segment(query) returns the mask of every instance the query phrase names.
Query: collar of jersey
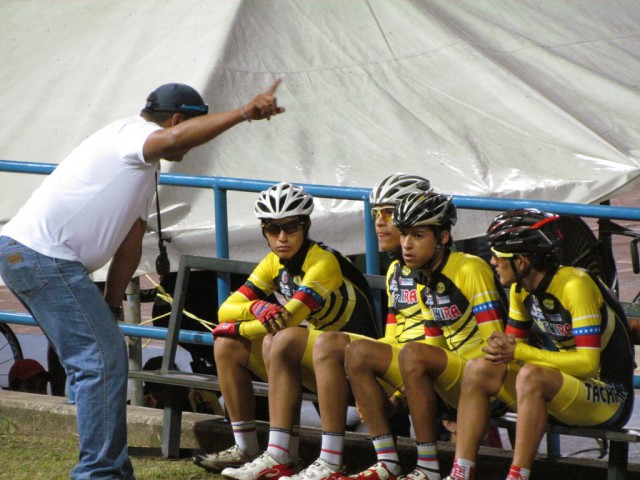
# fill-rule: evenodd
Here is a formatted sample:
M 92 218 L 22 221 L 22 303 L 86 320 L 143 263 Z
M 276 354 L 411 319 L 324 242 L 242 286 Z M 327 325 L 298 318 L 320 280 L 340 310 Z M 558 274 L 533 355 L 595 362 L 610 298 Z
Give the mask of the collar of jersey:
M 304 261 L 311 246 L 313 242 L 311 239 L 307 238 L 304 241 L 300 249 L 291 259 L 287 260 L 280 259 L 280 264 L 286 268 L 290 275 L 300 275 L 302 272 L 302 268 Z

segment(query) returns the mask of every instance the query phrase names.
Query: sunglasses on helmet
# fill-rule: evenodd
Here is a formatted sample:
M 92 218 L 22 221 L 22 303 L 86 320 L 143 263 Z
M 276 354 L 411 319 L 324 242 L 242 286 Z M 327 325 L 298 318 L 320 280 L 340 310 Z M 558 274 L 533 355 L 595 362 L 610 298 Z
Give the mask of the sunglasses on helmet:
M 491 247 L 491 251 L 493 255 L 497 258 L 511 258 L 515 256 L 515 254 L 513 253 L 501 252 Z

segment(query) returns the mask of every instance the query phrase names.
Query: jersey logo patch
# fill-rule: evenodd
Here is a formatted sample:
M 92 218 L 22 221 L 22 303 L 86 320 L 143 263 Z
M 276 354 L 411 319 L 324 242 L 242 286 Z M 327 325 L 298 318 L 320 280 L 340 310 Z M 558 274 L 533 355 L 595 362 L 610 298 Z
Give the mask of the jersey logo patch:
M 409 290 L 407 289 L 403 289 L 394 295 L 394 301 L 393 305 L 396 306 L 398 303 L 412 305 L 418 302 L 418 294 L 416 289 Z

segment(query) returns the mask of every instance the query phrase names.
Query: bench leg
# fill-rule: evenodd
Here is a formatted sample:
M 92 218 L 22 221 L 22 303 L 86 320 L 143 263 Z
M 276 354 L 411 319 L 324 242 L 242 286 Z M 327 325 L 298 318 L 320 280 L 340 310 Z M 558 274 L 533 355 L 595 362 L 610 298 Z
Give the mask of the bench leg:
M 607 480 L 625 480 L 627 475 L 628 463 L 629 444 L 625 442 L 621 442 L 611 441 L 610 444 Z
M 547 441 L 547 454 L 550 459 L 557 459 L 561 458 L 562 454 L 561 455 L 560 435 L 556 433 L 547 433 L 546 439 Z
M 164 410 L 162 435 L 161 444 L 161 449 L 162 455 L 166 458 L 179 458 L 180 454 L 181 421 L 182 411 L 174 405 L 167 405 Z

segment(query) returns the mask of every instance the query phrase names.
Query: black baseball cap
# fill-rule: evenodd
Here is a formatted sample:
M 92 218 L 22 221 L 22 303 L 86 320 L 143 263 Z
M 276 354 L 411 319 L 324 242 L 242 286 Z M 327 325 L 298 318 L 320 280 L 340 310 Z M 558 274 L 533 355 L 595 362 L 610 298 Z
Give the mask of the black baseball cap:
M 177 83 L 169 83 L 159 87 L 149 94 L 146 104 L 143 111 L 150 112 L 176 112 L 191 116 L 196 116 L 208 114 L 208 106 L 197 91 L 188 85 Z

